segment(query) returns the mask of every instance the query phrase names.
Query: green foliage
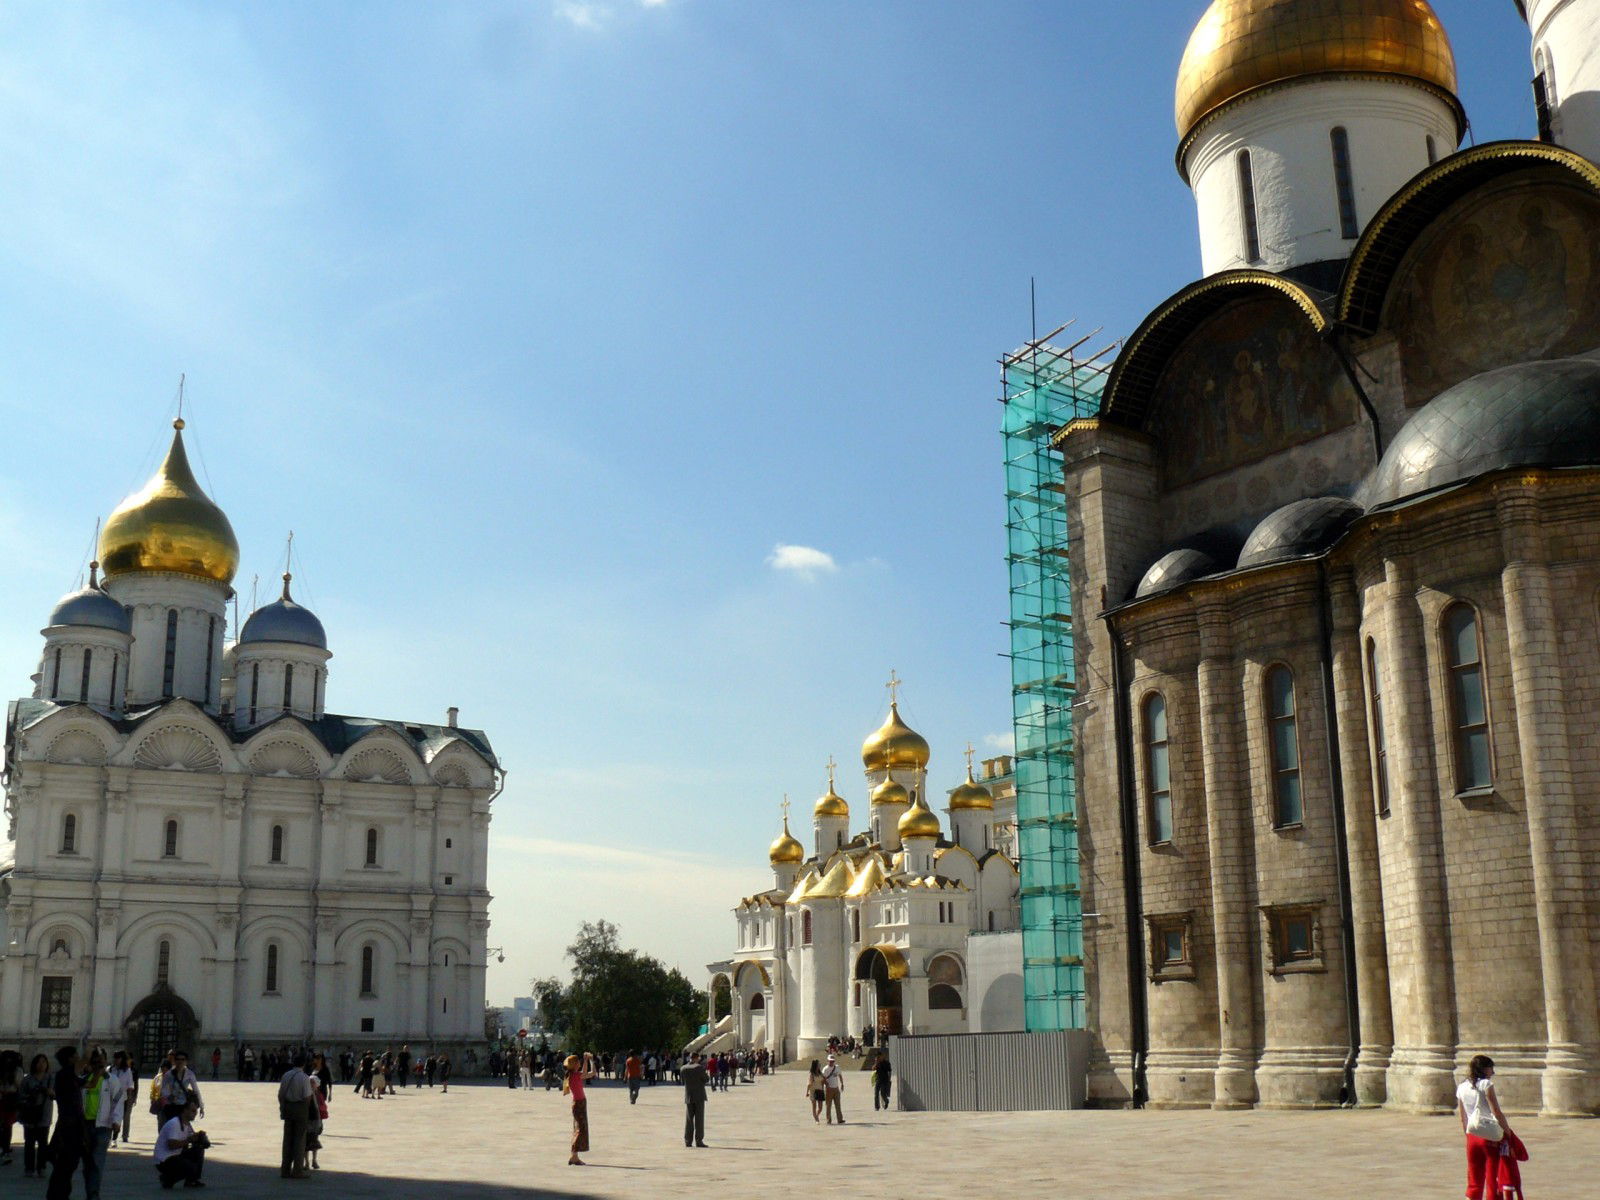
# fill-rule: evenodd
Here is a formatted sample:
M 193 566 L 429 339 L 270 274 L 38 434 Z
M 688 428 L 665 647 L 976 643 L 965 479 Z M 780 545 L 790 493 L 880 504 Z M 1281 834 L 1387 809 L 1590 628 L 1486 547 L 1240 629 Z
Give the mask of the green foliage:
M 555 979 L 537 980 L 533 986 L 548 1029 L 564 1032 L 566 1045 L 574 1051 L 621 1051 L 646 1048 L 679 1048 L 695 1035 L 703 1016 L 705 997 L 680 972 L 639 951 L 621 949 L 616 926 L 604 920 L 584 923 L 566 953 L 573 963 L 571 982 L 563 988 Z

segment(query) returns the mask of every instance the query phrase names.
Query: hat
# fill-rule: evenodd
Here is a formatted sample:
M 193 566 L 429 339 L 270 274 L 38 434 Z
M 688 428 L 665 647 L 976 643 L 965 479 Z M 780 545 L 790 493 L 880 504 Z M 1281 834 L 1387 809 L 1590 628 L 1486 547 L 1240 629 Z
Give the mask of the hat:
M 827 1057 L 827 1059 L 830 1063 L 836 1061 L 836 1056 L 830 1053 Z

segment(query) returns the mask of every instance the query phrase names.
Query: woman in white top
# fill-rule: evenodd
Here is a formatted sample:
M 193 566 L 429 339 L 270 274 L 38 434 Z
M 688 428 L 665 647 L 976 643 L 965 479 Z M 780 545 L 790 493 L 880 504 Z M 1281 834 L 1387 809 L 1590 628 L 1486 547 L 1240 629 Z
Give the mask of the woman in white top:
M 1496 1200 L 1498 1193 L 1499 1160 L 1502 1140 L 1510 1130 L 1498 1101 L 1492 1081 L 1494 1062 L 1487 1055 L 1477 1055 L 1469 1063 L 1469 1076 L 1457 1089 L 1457 1109 L 1467 1144 L 1467 1200 Z

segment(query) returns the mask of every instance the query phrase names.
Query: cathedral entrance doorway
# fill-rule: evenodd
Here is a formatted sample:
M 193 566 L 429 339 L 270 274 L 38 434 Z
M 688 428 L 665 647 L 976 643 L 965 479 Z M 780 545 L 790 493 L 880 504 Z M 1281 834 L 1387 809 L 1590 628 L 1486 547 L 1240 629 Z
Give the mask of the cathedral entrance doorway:
M 124 1023 L 124 1044 L 137 1056 L 136 1061 L 146 1073 L 153 1073 L 171 1049 L 180 1048 L 193 1055 L 192 1040 L 200 1025 L 191 1006 L 167 986 L 162 985 L 136 1005 Z
M 904 1029 L 901 982 L 909 972 L 904 956 L 895 946 L 882 945 L 871 947 L 861 953 L 856 964 L 854 975 L 862 984 L 862 1014 L 866 1025 L 876 1030 L 878 1045 L 886 1037 L 902 1034 Z

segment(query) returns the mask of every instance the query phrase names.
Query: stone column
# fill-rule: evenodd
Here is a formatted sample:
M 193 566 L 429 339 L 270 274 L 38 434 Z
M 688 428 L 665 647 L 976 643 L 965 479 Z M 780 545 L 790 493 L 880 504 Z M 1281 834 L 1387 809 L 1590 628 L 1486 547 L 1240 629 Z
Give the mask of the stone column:
M 0 1030 L 9 1040 L 21 1041 L 26 1019 L 23 997 L 23 980 L 27 958 L 25 952 L 31 909 L 27 903 L 19 903 L 14 899 L 7 907 L 6 913 L 9 944 L 5 948 L 6 958 L 4 969 L 0 969 L 0 1023 Z
M 102 879 L 123 878 L 130 853 L 126 841 L 126 807 L 130 772 L 126 769 L 111 769 L 106 772 L 105 795 L 105 816 L 102 843 L 96 852 Z
M 1338 751 L 1345 798 L 1345 829 L 1351 897 L 1361 1041 L 1356 1066 L 1356 1101 L 1363 1105 L 1382 1105 L 1386 1098 L 1386 1078 L 1392 1055 L 1393 1033 L 1377 835 L 1376 803 L 1373 788 L 1373 747 L 1376 735 L 1369 727 L 1363 644 L 1359 631 L 1360 611 L 1349 572 L 1338 572 L 1329 581 L 1333 631 L 1333 675 L 1339 731 Z
M 312 1007 L 310 1024 L 319 1042 L 326 1044 L 339 1035 L 349 1035 L 353 1030 L 340 1028 L 339 1007 L 337 993 L 337 968 L 336 945 L 338 913 L 328 910 L 319 910 L 315 915 L 312 973 Z
M 1448 916 L 1444 884 L 1440 796 L 1430 698 L 1427 632 L 1413 581 L 1404 565 L 1392 558 L 1385 563 L 1385 579 L 1374 617 L 1382 681 L 1391 787 L 1391 815 L 1381 832 L 1384 900 L 1395 1044 L 1387 1085 L 1388 1102 L 1403 1108 L 1434 1110 L 1453 1106 L 1455 1037 L 1454 978 L 1448 947 Z
M 342 789 L 343 781 L 323 780 L 320 785 L 320 825 L 316 855 L 315 889 L 338 889 L 344 868 Z
M 1499 496 L 1499 523 L 1506 563 L 1502 578 L 1533 876 L 1548 1042 L 1541 1108 L 1546 1115 L 1590 1116 L 1600 1104 L 1600 1074 L 1594 1065 L 1600 1048 L 1600 1016 L 1593 965 L 1579 809 L 1572 776 L 1563 660 L 1558 643 L 1558 626 L 1537 501 L 1524 484 Z
M 89 1026 L 91 1038 L 95 1040 L 120 1043 L 120 1035 L 112 1028 L 117 1018 L 114 1009 L 114 997 L 116 978 L 117 933 L 120 909 L 116 903 L 107 904 L 103 901 L 96 911 L 97 938 L 92 969 L 92 1000 Z
M 486 809 L 473 811 L 471 817 L 472 829 L 469 886 L 469 890 L 474 893 L 484 892 L 487 888 L 487 838 L 492 814 Z
M 1241 757 L 1239 722 L 1243 702 L 1232 659 L 1231 620 L 1224 604 L 1207 600 L 1196 610 L 1200 656 L 1197 685 L 1205 789 L 1219 1023 L 1219 1052 L 1214 1079 L 1214 1109 L 1236 1109 L 1251 1106 L 1256 1096 L 1254 1073 L 1256 1064 L 1254 987 L 1258 954 L 1258 936 L 1251 901 L 1255 886 L 1250 823 L 1250 794 Z
M 465 1001 L 466 1009 L 463 1026 L 467 1037 L 475 1037 L 476 1024 L 480 1024 L 485 1002 L 487 956 L 486 949 L 490 922 L 486 916 L 474 916 L 469 923 L 471 944 L 469 958 L 472 965 Z
M 249 776 L 228 775 L 223 777 L 223 823 L 221 835 L 221 861 L 219 867 L 219 882 L 226 886 L 238 887 L 240 881 L 240 868 L 243 849 L 244 826 L 243 819 L 249 786 Z
M 410 922 L 409 1010 L 404 1019 L 405 1038 L 412 1040 L 428 1037 L 435 1003 L 430 987 L 431 936 L 432 921 L 427 908 L 414 906 Z
M 245 1006 L 237 1002 L 237 992 L 249 987 L 248 981 L 240 982 L 237 969 L 237 940 L 239 913 L 236 908 L 218 909 L 215 915 L 216 954 L 212 982 L 213 1006 L 210 1029 L 201 1030 L 207 1041 L 226 1042 L 234 1040 L 234 1025 Z

